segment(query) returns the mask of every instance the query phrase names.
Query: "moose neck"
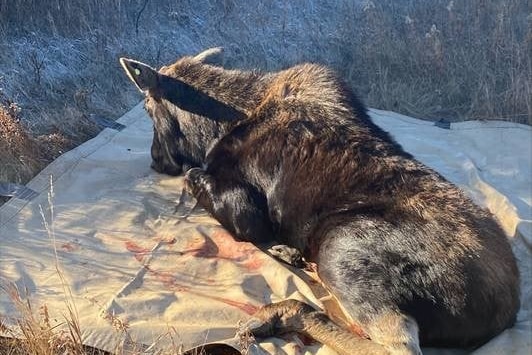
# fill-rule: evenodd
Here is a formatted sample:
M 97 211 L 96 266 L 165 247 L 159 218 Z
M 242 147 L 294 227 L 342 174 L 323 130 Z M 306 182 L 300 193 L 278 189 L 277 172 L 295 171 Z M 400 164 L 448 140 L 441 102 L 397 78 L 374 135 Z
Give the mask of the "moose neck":
M 199 115 L 218 121 L 235 121 L 245 118 L 246 114 L 231 105 L 221 101 L 217 98 L 203 91 L 181 81 L 170 77 L 163 77 L 163 81 L 162 86 L 165 91 L 163 97 L 180 108 L 191 113 Z
M 208 65 L 185 59 L 174 66 L 168 68 L 168 79 L 174 79 L 173 83 L 181 83 L 175 86 L 179 88 L 172 96 L 179 95 L 179 98 L 172 98 L 181 102 L 174 103 L 181 108 L 213 119 L 214 115 L 225 121 L 243 117 L 253 112 L 260 102 L 268 76 L 249 71 L 228 70 L 220 67 Z M 184 108 L 183 104 L 190 106 Z M 174 84 L 167 87 L 173 88 Z

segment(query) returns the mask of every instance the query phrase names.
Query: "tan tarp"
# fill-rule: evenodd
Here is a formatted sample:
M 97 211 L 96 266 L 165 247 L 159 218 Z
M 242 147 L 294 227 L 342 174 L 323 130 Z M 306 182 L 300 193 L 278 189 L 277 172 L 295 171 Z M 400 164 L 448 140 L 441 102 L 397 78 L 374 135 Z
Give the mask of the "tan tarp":
M 307 277 L 274 260 L 251 244 L 237 242 L 203 211 L 195 207 L 192 199 L 182 194 L 183 180 L 158 174 L 150 169 L 151 122 L 140 105 L 118 120 L 127 127 L 119 132 L 107 128 L 93 139 L 57 159 L 27 185 L 41 194 L 30 202 L 13 199 L 0 208 L 0 314 L 7 321 L 18 314 L 12 300 L 15 288 L 36 307 L 45 303 L 54 318 L 61 322 L 66 311 L 66 301 L 75 303 L 85 343 L 107 350 L 144 348 L 149 354 L 163 348 L 190 347 L 221 340 L 236 344 L 235 334 L 238 322 L 247 320 L 260 305 L 288 298 L 296 298 L 320 307 L 323 294 L 313 295 L 316 285 Z M 531 285 L 530 250 L 532 241 L 531 220 L 531 131 L 529 127 L 501 122 L 466 122 L 453 125 L 452 130 L 441 129 L 429 123 L 388 112 L 373 110 L 372 115 L 378 125 L 391 132 L 407 150 L 469 192 L 478 202 L 487 206 L 497 215 L 511 239 L 520 263 L 523 283 L 522 307 L 517 324 L 478 350 L 477 354 L 528 354 L 531 350 Z M 267 339 L 252 349 L 252 353 L 291 354 L 329 354 L 330 350 L 317 344 L 309 345 L 297 336 L 290 335 L 282 339 Z M 48 197 L 52 180 L 53 196 Z M 443 351 L 431 349 L 426 351 L 439 353 Z M 64 280 L 58 274 L 56 263 Z

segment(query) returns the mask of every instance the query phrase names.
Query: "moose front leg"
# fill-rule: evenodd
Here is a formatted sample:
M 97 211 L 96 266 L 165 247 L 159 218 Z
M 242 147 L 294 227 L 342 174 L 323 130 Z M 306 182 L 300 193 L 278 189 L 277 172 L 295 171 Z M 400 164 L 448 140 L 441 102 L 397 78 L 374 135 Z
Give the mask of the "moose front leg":
M 172 144 L 170 145 L 165 141 L 165 137 L 161 137 L 155 126 L 151 149 L 151 153 L 152 159 L 151 168 L 160 173 L 176 176 L 182 174 L 183 170 L 183 159 L 179 154 L 176 146 Z M 175 140 L 172 136 L 172 142 Z
M 217 180 L 215 176 L 208 174 L 200 168 L 192 168 L 185 173 L 185 183 L 187 188 L 198 201 L 199 204 L 204 208 L 230 232 L 238 239 L 255 243 L 262 243 L 270 241 L 274 239 L 274 229 L 272 224 L 269 219 L 265 196 L 264 196 L 251 186 L 235 180 Z

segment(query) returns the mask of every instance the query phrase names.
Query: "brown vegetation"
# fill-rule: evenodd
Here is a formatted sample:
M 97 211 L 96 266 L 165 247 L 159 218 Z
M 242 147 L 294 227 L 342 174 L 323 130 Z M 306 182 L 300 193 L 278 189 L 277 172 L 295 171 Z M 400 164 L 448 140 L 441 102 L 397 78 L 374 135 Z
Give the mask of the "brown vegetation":
M 0 182 L 11 182 L 23 184 L 29 180 L 50 162 L 72 146 L 72 143 L 59 132 L 35 136 L 28 132 L 21 122 L 20 115 L 21 111 L 17 104 L 12 101 L 0 96 L 0 167 Z M 3 202 L 1 196 L 0 202 Z
M 435 119 L 444 118 L 452 120 L 499 119 L 532 125 L 532 9 L 527 1 L 517 0 L 481 0 L 463 1 L 444 0 L 408 2 L 388 1 L 367 2 L 373 4 L 360 11 L 346 9 L 346 17 L 351 17 L 356 25 L 343 30 L 342 36 L 354 39 L 345 48 L 343 64 L 347 71 L 351 82 L 361 87 L 366 94 L 366 100 L 370 106 L 389 109 L 417 117 Z M 355 29 L 363 32 L 356 36 L 349 36 Z
M 118 117 L 140 99 L 118 68 L 118 57 L 126 54 L 160 67 L 182 54 L 194 52 L 213 43 L 227 47 L 228 65 L 241 68 L 258 67 L 265 70 L 278 70 L 302 61 L 327 63 L 340 72 L 356 89 L 368 106 L 395 111 L 422 118 L 438 120 L 500 119 L 532 124 L 532 12 L 527 0 L 437 0 L 429 2 L 395 1 L 316 1 L 303 4 L 273 0 L 259 6 L 241 0 L 194 2 L 184 2 L 133 0 L 117 1 L 101 0 L 58 2 L 0 0 L 0 87 L 24 109 L 11 119 L 22 123 L 28 135 L 18 134 L 23 151 L 10 144 L 7 156 L 0 158 L 3 165 L 0 181 L 25 182 L 61 150 L 84 141 L 98 132 L 99 128 L 86 118 L 92 114 L 112 119 Z M 35 145 L 22 143 L 30 137 L 40 135 L 49 151 L 46 158 L 31 155 Z M 7 124 L 4 112 L 2 139 L 14 128 Z

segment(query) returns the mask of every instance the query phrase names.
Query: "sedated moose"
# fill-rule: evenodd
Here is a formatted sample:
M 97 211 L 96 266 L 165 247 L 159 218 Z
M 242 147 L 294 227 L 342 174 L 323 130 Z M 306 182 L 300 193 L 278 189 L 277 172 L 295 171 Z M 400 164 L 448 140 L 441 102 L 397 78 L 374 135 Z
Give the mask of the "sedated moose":
M 367 339 L 336 325 L 324 314 L 299 301 L 289 300 L 265 306 L 255 315 L 265 323 L 254 331 L 258 336 L 290 331 L 302 332 L 344 354 L 420 354 L 420 346 L 474 347 L 482 344 L 514 323 L 519 306 L 519 277 L 515 259 L 503 231 L 490 213 L 474 204 L 464 193 L 436 172 L 420 163 L 370 120 L 365 108 L 348 87 L 328 68 L 313 64 L 302 64 L 274 73 L 228 70 L 214 64 L 223 50 L 215 48 L 193 57 L 185 57 L 158 71 L 140 62 L 122 58 L 121 63 L 131 79 L 146 96 L 145 106 L 154 123 L 153 169 L 174 175 L 186 172 L 187 185 L 200 204 L 237 238 L 259 244 L 275 240 L 299 250 L 307 260 L 316 263 L 319 277 L 354 323 L 362 327 Z

